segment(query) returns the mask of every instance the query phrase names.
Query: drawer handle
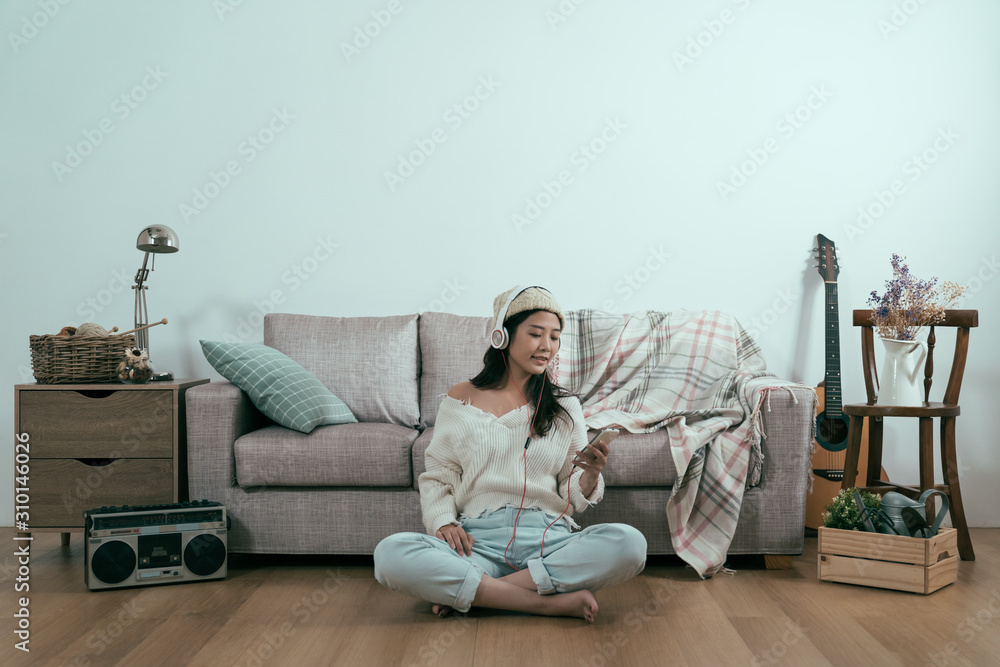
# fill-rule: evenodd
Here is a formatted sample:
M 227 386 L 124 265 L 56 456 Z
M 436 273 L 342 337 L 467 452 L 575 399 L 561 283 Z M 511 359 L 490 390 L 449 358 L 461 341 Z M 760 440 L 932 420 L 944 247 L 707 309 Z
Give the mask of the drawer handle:
M 103 458 L 78 458 L 77 461 L 89 467 L 105 467 L 114 463 L 119 459 Z
M 116 393 L 114 390 L 77 390 L 77 393 L 87 398 L 98 399 L 106 398 Z

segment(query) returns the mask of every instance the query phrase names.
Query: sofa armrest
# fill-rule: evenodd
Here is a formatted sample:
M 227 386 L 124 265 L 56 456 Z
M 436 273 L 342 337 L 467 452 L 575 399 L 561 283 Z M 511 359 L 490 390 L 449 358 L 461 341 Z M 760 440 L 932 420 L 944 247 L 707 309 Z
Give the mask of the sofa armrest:
M 235 385 L 223 381 L 201 385 L 188 389 L 185 396 L 187 419 L 188 468 L 189 494 L 192 499 L 210 499 L 224 497 L 227 489 L 235 485 L 234 443 L 240 437 L 271 423 L 252 403 L 247 395 Z
M 761 446 L 764 459 L 762 476 L 759 485 L 747 490 L 744 496 L 739 522 L 730 553 L 774 554 L 801 554 L 803 548 L 806 504 L 810 480 L 812 447 L 814 434 L 816 395 L 812 389 L 789 383 L 775 383 L 763 398 L 760 415 L 762 432 Z
M 790 383 L 774 383 L 764 396 L 760 409 L 761 428 L 764 436 L 760 441 L 764 460 L 761 486 L 778 484 L 794 487 L 794 492 L 798 493 L 799 487 L 808 485 L 811 469 L 812 444 L 815 434 L 816 392 L 808 387 Z

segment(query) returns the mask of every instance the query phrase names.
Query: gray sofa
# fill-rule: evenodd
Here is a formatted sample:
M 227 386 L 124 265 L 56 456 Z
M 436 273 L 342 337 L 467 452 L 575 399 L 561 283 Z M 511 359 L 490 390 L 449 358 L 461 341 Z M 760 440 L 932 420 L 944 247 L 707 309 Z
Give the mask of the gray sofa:
M 360 423 L 323 426 L 306 435 L 270 423 L 235 385 L 222 381 L 190 388 L 186 396 L 190 498 L 219 501 L 226 506 L 232 523 L 227 545 L 233 553 L 334 554 L 371 554 L 381 538 L 398 531 L 423 531 L 417 483 L 441 398 L 453 384 L 470 378 L 481 369 L 490 320 L 431 312 L 409 316 L 350 318 L 271 314 L 264 319 L 264 341 L 304 366 L 346 403 Z M 771 392 L 762 415 L 764 466 L 760 484 L 746 491 L 730 554 L 796 555 L 801 553 L 816 395 L 805 387 L 792 387 L 790 391 Z M 676 475 L 663 430 L 650 434 L 621 433 L 605 468 L 606 492 L 602 503 L 574 517 L 580 525 L 621 521 L 639 529 L 647 538 L 649 554 L 673 554 L 664 508 Z M 790 559 L 770 559 L 778 567 Z

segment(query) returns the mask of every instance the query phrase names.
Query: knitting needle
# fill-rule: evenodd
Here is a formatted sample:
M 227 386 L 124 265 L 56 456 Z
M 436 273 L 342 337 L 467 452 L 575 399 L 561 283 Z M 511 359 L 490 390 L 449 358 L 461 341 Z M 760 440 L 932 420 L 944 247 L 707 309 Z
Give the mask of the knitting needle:
M 122 332 L 119 336 L 121 336 L 154 326 L 161 324 L 167 324 L 168 322 L 167 318 L 163 318 L 161 321 L 148 324 L 134 329 L 129 331 Z

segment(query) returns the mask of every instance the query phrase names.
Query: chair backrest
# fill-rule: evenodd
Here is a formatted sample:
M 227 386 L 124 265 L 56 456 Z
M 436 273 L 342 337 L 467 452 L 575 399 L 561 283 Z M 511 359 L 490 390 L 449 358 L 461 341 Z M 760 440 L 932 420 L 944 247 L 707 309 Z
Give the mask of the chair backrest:
M 957 405 L 966 363 L 970 328 L 978 327 L 978 310 L 945 310 L 945 320 L 929 326 L 928 339 L 928 352 L 925 364 L 924 395 L 924 403 L 928 402 L 931 388 L 933 371 L 933 352 L 935 344 L 935 327 L 956 327 L 956 344 L 951 371 L 943 400 L 945 405 Z M 875 356 L 874 327 L 871 319 L 872 309 L 853 310 L 853 326 L 862 327 L 862 361 L 868 404 L 874 404 L 878 394 L 878 383 Z

